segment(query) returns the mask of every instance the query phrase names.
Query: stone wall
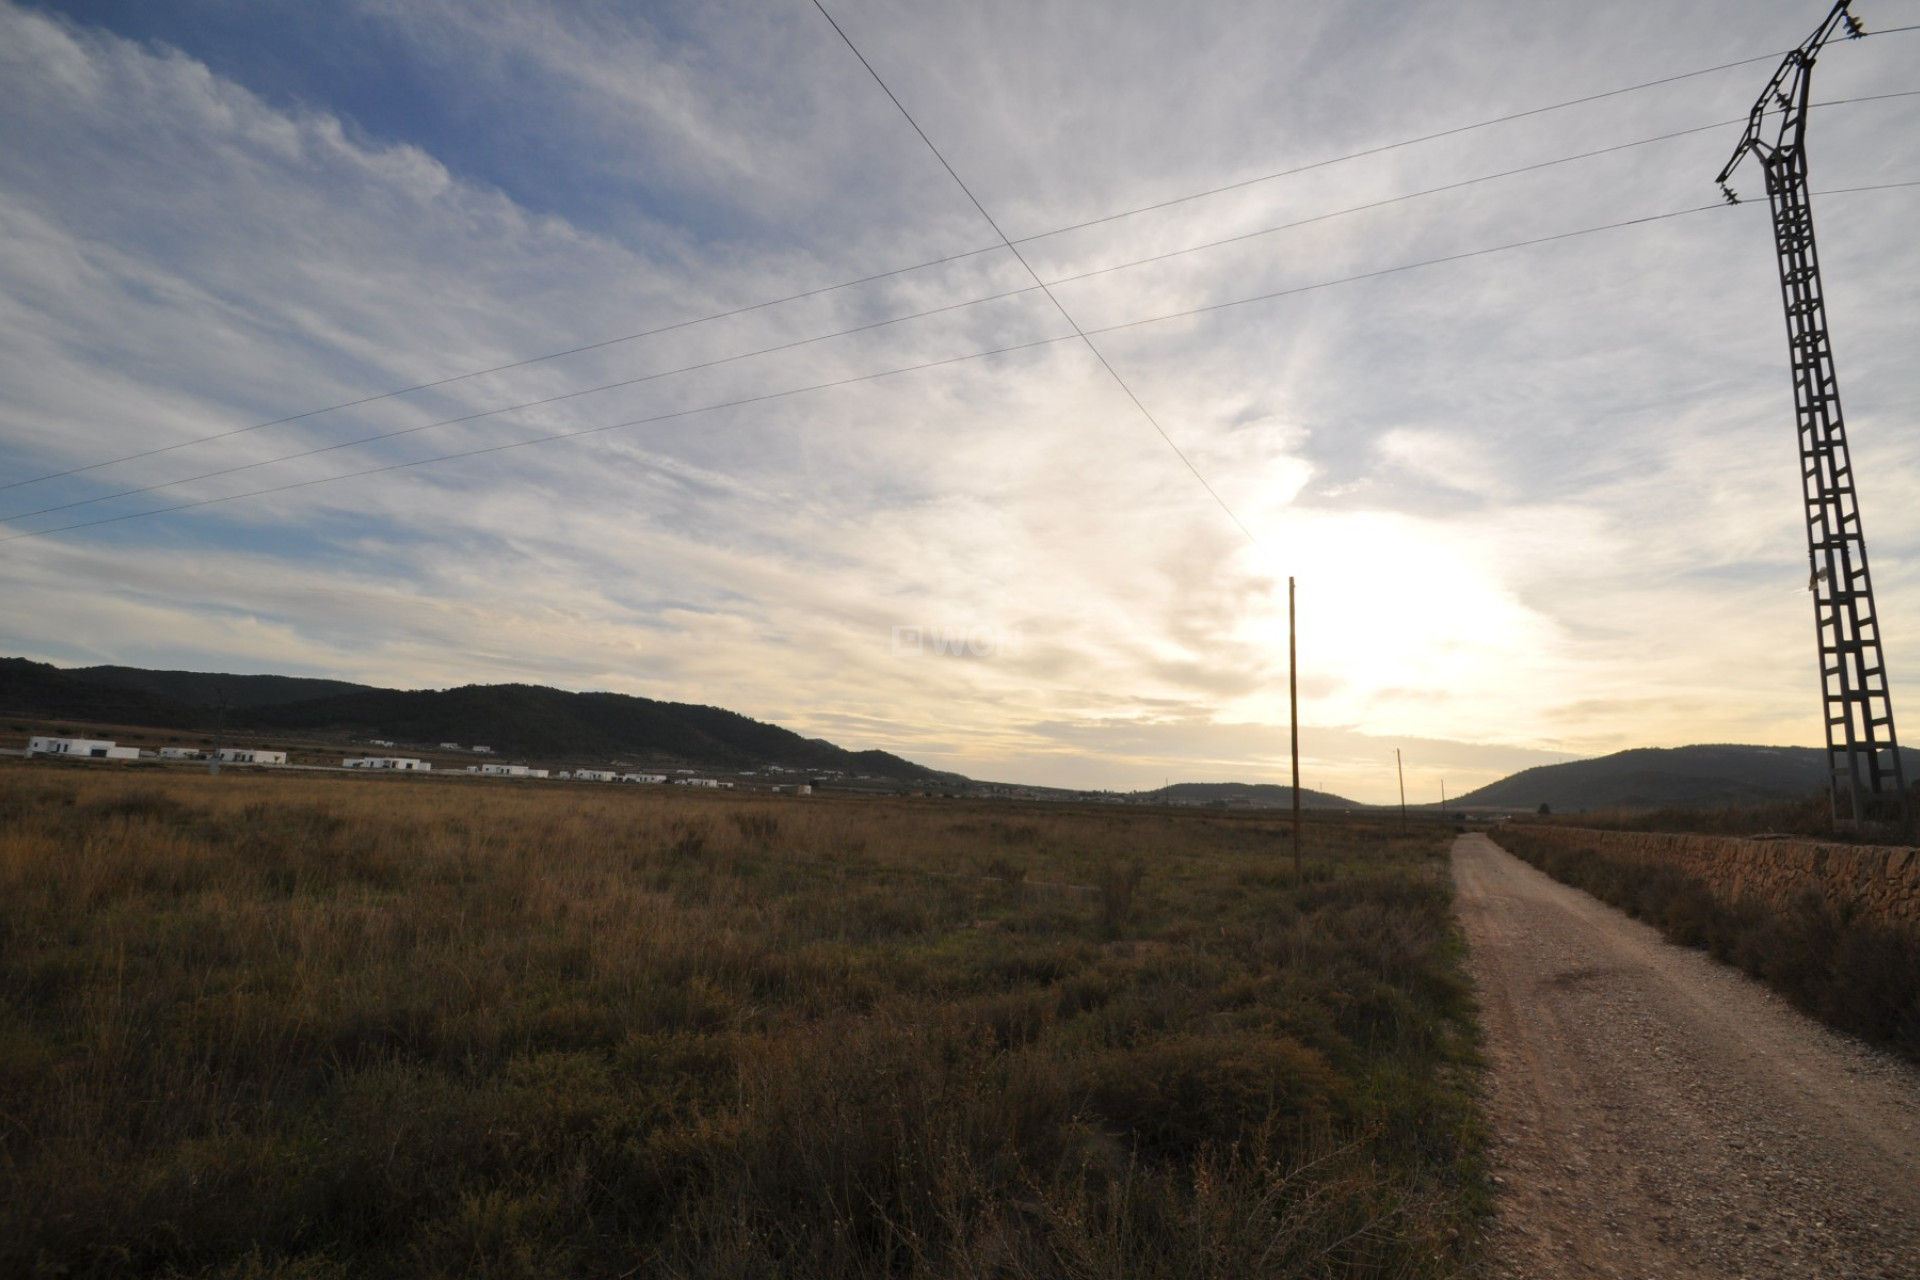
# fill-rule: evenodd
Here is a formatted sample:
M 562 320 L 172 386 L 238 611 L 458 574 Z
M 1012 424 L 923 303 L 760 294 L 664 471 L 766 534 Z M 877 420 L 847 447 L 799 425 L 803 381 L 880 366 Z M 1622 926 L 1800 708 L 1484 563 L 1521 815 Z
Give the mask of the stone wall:
M 1879 921 L 1920 933 L 1920 849 L 1821 843 L 1787 838 L 1744 838 L 1704 835 L 1613 831 L 1529 824 L 1491 830 L 1496 843 L 1507 844 L 1510 837 L 1540 847 L 1570 852 L 1592 850 L 1622 861 L 1675 863 L 1696 875 L 1715 893 L 1730 903 L 1748 898 L 1782 907 L 1810 889 L 1848 918 Z

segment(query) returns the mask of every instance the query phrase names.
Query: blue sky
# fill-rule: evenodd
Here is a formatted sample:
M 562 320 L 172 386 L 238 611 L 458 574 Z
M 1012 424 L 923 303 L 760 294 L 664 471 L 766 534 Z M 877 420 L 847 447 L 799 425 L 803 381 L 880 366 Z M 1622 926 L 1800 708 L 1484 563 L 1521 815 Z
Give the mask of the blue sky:
M 479 67 L 462 63 L 478 42 L 464 41 L 458 23 L 437 19 L 430 8 L 411 21 L 399 10 L 326 5 L 188 0 L 165 4 L 126 2 L 32 5 L 150 46 L 177 49 L 281 112 L 331 114 L 370 145 L 406 144 L 430 154 L 460 181 L 496 188 L 521 207 L 604 232 L 632 225 L 637 215 L 718 230 L 733 213 L 729 202 L 688 199 L 686 193 L 635 179 L 618 151 L 609 154 L 602 122 L 568 109 L 569 87 L 537 59 L 523 56 L 508 42 L 491 42 Z M 645 40 L 661 61 L 698 60 L 698 12 L 662 5 L 579 10 Z
M 1004 251 L 1 492 L 0 517 L 22 532 L 270 488 L 278 492 L 5 543 L 6 651 L 52 660 L 319 674 L 407 687 L 521 679 L 707 703 L 981 776 L 1131 788 L 1174 778 L 1285 776 L 1285 578 L 1300 579 L 1308 784 L 1386 800 L 1395 745 L 1427 799 L 1564 755 L 1700 741 L 1812 743 L 1819 735 L 1785 361 L 1765 210 L 1750 203 L 1104 333 L 1098 347 L 1257 540 L 1252 546 L 1080 343 L 939 363 L 1066 333 L 1034 291 L 835 338 L 822 335 L 1030 286 Z M 34 477 L 993 245 L 994 236 L 810 4 L 0 4 L 0 482 Z M 1454 126 L 1784 49 L 1822 16 L 1802 3 L 1311 5 L 846 4 L 834 12 L 1004 229 L 1020 237 Z M 1712 181 L 1771 66 L 1759 62 L 1129 216 L 1022 246 L 1048 280 L 1675 130 L 1718 127 L 1056 286 L 1082 327 L 1106 327 L 1714 201 Z M 1915 348 L 1915 187 L 1821 198 L 1822 253 L 1896 695 L 1904 707 L 1920 665 Z M 1816 189 L 1920 180 L 1920 97 L 1825 107 L 1813 119 Z M 1836 46 L 1815 75 L 1817 99 L 1909 92 L 1919 32 Z M 583 430 L 581 438 L 314 485 L 342 474 Z M 969 655 L 901 652 L 900 627 L 971 635 Z M 1902 24 L 1900 5 L 1860 0 L 1868 29 Z M 801 387 L 933 365 L 814 392 Z

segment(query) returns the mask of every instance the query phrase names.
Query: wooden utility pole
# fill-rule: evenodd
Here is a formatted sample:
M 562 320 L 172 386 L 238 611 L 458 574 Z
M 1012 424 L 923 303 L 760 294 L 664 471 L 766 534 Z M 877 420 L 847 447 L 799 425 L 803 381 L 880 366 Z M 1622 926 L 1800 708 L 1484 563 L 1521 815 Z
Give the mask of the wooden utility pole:
M 1400 749 L 1395 748 L 1396 770 L 1399 782 L 1401 828 L 1405 828 L 1407 819 L 1403 769 Z
M 1293 860 L 1295 882 L 1299 883 L 1302 876 L 1302 853 L 1301 808 L 1298 731 L 1297 667 L 1295 589 L 1294 578 L 1289 576 L 1289 687 L 1290 699 L 1291 777 Z
M 221 751 L 224 744 L 224 723 L 228 708 L 228 699 L 223 685 L 219 691 L 219 700 L 213 751 L 208 762 L 208 774 L 216 776 L 220 773 Z

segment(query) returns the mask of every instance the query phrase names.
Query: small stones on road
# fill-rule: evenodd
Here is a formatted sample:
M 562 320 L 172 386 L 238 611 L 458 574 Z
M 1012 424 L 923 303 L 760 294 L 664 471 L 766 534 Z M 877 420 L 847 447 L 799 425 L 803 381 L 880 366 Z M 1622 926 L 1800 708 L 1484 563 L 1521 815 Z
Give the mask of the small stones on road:
M 1909 1066 L 1833 1035 L 1742 975 L 1661 940 L 1654 931 L 1510 858 L 1482 837 L 1464 837 L 1455 846 L 1454 875 L 1481 996 L 1490 1065 L 1487 1082 L 1496 1219 L 1488 1241 L 1488 1275 L 1520 1280 L 1566 1277 L 1893 1277 L 1920 1280 L 1920 1075 Z

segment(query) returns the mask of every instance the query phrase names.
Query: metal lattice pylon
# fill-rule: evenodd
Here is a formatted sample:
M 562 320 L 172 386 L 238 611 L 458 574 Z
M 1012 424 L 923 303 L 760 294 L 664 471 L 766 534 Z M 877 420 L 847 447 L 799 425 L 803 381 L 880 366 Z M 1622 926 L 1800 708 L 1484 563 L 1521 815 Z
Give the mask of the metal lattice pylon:
M 1738 198 L 1724 186 L 1737 165 L 1751 152 L 1763 167 L 1771 207 L 1790 348 L 1809 553 L 1809 587 L 1814 599 L 1833 816 L 1837 825 L 1886 824 L 1909 828 L 1908 803 L 1825 309 L 1807 178 L 1805 139 L 1811 72 L 1820 47 L 1842 26 L 1853 38 L 1863 33 L 1845 0 L 1839 0 L 1811 37 L 1787 56 L 1751 111 L 1746 133 L 1718 178 L 1730 201 Z

